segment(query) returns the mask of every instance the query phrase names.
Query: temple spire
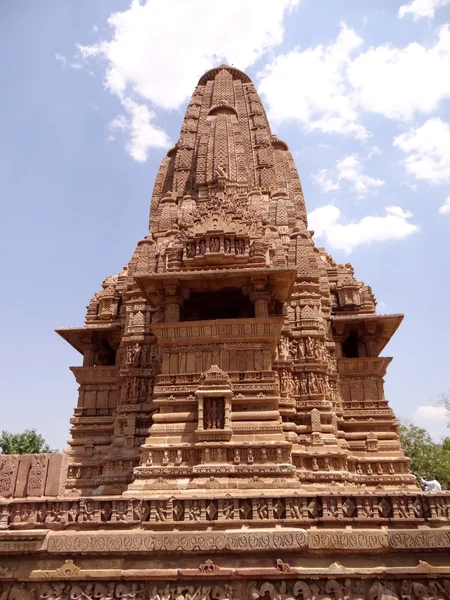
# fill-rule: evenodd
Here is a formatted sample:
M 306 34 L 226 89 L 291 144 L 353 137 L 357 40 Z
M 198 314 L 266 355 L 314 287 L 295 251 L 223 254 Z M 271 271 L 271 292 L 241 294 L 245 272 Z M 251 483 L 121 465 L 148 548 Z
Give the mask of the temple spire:
M 163 160 L 153 189 L 151 215 L 158 210 L 165 195 L 169 192 L 180 202 L 185 195 L 193 195 L 197 201 L 217 193 L 221 186 L 226 187 L 227 195 L 239 195 L 253 193 L 262 193 L 261 209 L 268 208 L 273 190 L 284 192 L 289 209 L 306 223 L 306 213 L 301 185 L 292 157 L 287 145 L 272 134 L 260 97 L 248 76 L 234 67 L 225 64 L 207 72 L 200 78 L 188 105 L 178 141 Z

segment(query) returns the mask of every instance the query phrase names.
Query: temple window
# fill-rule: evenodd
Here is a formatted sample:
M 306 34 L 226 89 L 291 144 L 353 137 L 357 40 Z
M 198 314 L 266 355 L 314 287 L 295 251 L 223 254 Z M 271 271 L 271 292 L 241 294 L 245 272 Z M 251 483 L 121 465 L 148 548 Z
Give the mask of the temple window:
M 350 333 L 342 344 L 342 353 L 344 358 L 357 358 L 363 355 L 360 351 L 361 349 L 361 344 L 357 330 L 350 332 Z
M 255 313 L 254 306 L 250 299 L 244 295 L 241 289 L 235 288 L 226 288 L 220 291 L 208 292 L 196 292 L 192 293 L 182 306 L 180 320 L 185 321 L 209 320 L 224 319 L 247 318 L 255 318 Z

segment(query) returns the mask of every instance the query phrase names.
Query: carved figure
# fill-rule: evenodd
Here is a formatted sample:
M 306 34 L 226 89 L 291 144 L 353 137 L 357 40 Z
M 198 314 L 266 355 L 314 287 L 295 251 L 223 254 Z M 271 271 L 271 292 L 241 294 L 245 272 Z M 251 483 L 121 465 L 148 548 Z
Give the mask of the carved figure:
M 190 521 L 196 521 L 200 520 L 201 513 L 201 509 L 198 501 L 197 500 L 193 500 L 190 504 L 188 511 L 188 516 Z
M 307 380 L 305 375 L 304 374 L 300 380 L 300 391 L 302 396 L 304 396 L 308 395 L 308 391 Z
M 380 581 L 376 581 L 370 586 L 368 593 L 368 600 L 399 600 L 397 595 L 389 583 L 384 583 Z
M 214 237 L 210 239 L 210 252 L 215 253 L 220 251 L 220 238 L 218 237 Z

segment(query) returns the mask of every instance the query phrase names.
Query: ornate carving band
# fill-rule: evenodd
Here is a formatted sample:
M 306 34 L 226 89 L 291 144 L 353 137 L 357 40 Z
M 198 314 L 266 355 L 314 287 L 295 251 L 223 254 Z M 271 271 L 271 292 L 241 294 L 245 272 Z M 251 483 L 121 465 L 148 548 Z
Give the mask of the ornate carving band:
M 62 534 L 50 533 L 48 540 L 48 551 L 54 553 L 115 552 L 183 552 L 214 552 L 231 551 L 248 552 L 284 550 L 298 550 L 306 548 L 307 540 L 307 535 L 305 531 L 292 529 L 287 532 L 261 532 L 235 531 L 231 533 L 219 532 L 173 533 L 156 533 L 152 532 L 136 533 L 123 532 L 119 533 L 105 533 L 95 536 L 87 534 L 72 534 L 68 532 Z
M 155 581 L 67 581 L 36 583 L 16 583 L 12 582 L 0 584 L 0 597 L 5 600 L 46 600 L 50 599 L 67 600 L 78 598 L 85 600 L 198 600 L 258 600 L 263 598 L 267 600 L 319 600 L 324 598 L 362 600 L 396 600 L 403 598 L 418 600 L 429 598 L 436 600 L 450 600 L 450 581 L 444 578 L 432 579 L 405 579 L 401 580 L 371 579 L 295 579 L 258 580 L 249 582 L 233 580 L 215 581 L 210 576 L 204 580 L 174 581 L 161 580 Z
M 336 531 L 332 530 L 310 531 L 299 529 L 282 529 L 277 531 L 269 530 L 244 530 L 192 532 L 118 531 L 98 531 L 95 536 L 88 532 L 48 532 L 46 541 L 41 534 L 40 539 L 16 539 L 15 532 L 8 541 L 6 532 L 0 542 L 0 554 L 21 553 L 30 553 L 47 548 L 48 553 L 97 553 L 152 552 L 160 554 L 165 553 L 197 553 L 248 552 L 295 551 L 306 550 L 325 552 L 369 552 L 376 553 L 389 550 L 414 549 L 428 550 L 449 548 L 450 541 L 450 529 L 422 531 L 418 530 L 389 531 L 385 530 L 368 530 Z
M 443 548 L 450 548 L 450 530 L 441 530 L 427 531 L 420 530 L 416 531 L 389 531 L 389 546 L 396 549 L 403 549 L 407 550 L 412 549 Z
M 308 545 L 310 549 L 323 551 L 328 550 L 336 551 L 347 550 L 370 551 L 388 549 L 388 537 L 387 532 L 365 531 L 338 531 L 336 532 L 309 532 L 308 537 Z
M 323 521 L 327 523 L 357 523 L 362 527 L 390 521 L 394 517 L 403 522 L 405 527 L 430 521 L 442 525 L 450 521 L 450 495 L 444 493 L 439 495 L 412 494 L 403 496 L 383 494 L 288 494 L 266 495 L 262 498 L 248 497 L 244 495 L 224 496 L 217 494 L 211 499 L 200 498 L 196 499 L 177 498 L 161 492 L 161 497 L 152 499 L 127 498 L 119 500 L 111 498 L 77 498 L 62 500 L 31 501 L 21 500 L 0 502 L 0 529 L 14 529 L 53 528 L 57 525 L 66 527 L 91 528 L 93 524 L 109 523 L 138 526 L 148 523 L 164 525 L 174 522 L 181 524 L 194 521 L 207 523 L 216 522 L 260 522 L 263 526 L 274 520 L 295 526 L 312 525 Z M 182 472 L 180 467 L 170 467 L 177 474 Z M 282 475 L 283 471 L 276 472 L 272 467 L 271 475 Z M 193 500 L 198 507 L 194 515 L 192 507 Z M 294 467 L 283 465 L 287 470 Z

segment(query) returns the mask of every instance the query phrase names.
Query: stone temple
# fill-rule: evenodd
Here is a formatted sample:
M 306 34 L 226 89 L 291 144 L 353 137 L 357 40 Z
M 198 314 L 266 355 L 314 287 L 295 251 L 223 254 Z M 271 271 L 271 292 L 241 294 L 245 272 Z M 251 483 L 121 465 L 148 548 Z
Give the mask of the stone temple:
M 63 455 L 0 456 L 0 600 L 450 600 L 450 494 L 424 493 L 417 487 L 399 443 L 397 421 L 384 396 L 383 379 L 391 359 L 381 354 L 402 320 L 402 315 L 378 315 L 372 289 L 355 278 L 351 265 L 336 263 L 325 249 L 316 247 L 308 227 L 301 184 L 287 144 L 272 134 L 260 98 L 247 74 L 224 64 L 202 75 L 187 107 L 178 142 L 162 161 L 151 198 L 149 235 L 138 242 L 134 255 L 118 275 L 106 278 L 88 305 L 85 326 L 57 330 L 82 356 L 82 365 L 70 368 L 79 385 L 79 399 L 72 418 L 69 448 Z

